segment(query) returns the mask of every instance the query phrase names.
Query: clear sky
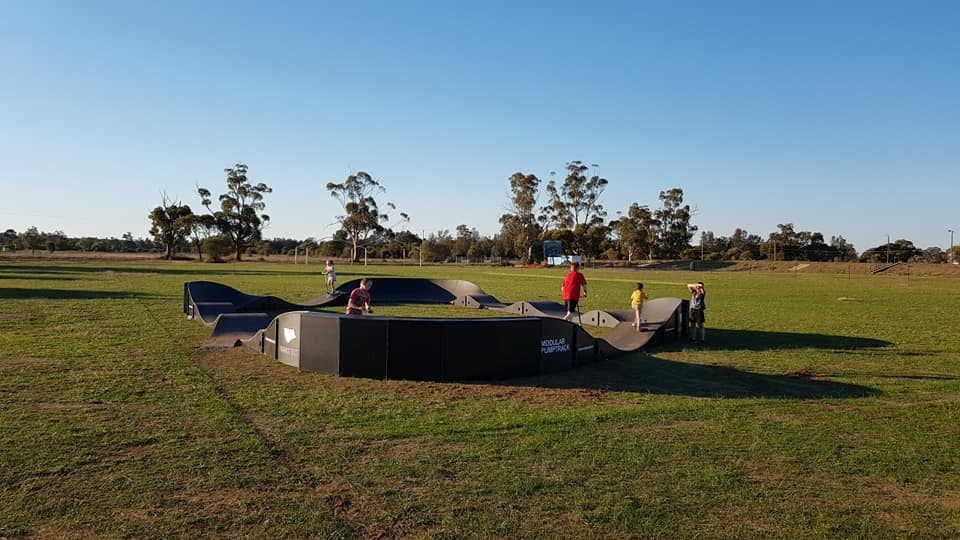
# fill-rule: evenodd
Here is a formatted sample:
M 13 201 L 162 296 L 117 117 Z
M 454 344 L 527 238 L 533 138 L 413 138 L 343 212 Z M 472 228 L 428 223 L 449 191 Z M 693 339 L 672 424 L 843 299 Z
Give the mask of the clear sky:
M 859 251 L 903 237 L 922 247 L 949 245 L 947 229 L 960 227 L 960 1 L 667 1 L 663 2 L 459 1 L 90 1 L 0 0 L 0 228 L 62 230 L 70 236 L 148 236 L 148 211 L 159 204 L 163 192 L 200 210 L 194 191 L 197 184 L 221 194 L 225 186 L 224 168 L 243 161 L 253 180 L 269 184 L 267 237 L 327 237 L 340 208 L 324 187 L 357 171 L 368 171 L 388 189 L 377 201 L 392 201 L 412 218 L 406 228 L 427 234 L 465 224 L 491 236 L 509 202 L 508 177 L 517 170 L 547 179 L 572 159 L 596 165 L 610 183 L 603 200 L 611 218 L 634 202 L 657 207 L 659 191 L 680 186 L 700 228 L 728 237 L 737 226 L 765 238 L 781 223 L 793 223 L 797 229 L 844 236 Z

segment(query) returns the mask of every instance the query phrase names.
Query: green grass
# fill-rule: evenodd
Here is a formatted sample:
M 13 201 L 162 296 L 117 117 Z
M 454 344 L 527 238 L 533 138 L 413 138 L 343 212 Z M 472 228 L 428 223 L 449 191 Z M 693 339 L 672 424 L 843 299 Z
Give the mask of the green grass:
M 960 536 L 960 341 L 952 315 L 959 278 L 743 272 L 668 272 L 586 269 L 590 293 L 582 309 L 626 309 L 634 282 L 642 279 L 651 297 L 686 296 L 685 284 L 702 278 L 708 289 L 707 346 L 671 344 L 564 373 L 492 384 L 451 384 L 351 379 L 299 372 L 245 349 L 204 349 L 209 329 L 181 314 L 182 283 L 198 279 L 218 281 L 252 294 L 273 294 L 292 301 L 314 297 L 324 289 L 324 277 L 314 265 L 4 261 L 0 263 L 0 537 L 114 538 L 163 537 L 683 538 L 943 538 Z M 339 278 L 394 275 L 468 279 L 505 301 L 558 299 L 563 270 L 441 266 L 341 266 Z M 449 306 L 377 306 L 377 315 L 476 316 L 491 314 Z

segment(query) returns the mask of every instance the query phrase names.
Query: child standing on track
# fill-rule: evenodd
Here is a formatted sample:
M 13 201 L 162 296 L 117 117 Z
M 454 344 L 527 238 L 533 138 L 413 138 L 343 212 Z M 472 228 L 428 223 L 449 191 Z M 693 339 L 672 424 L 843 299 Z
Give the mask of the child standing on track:
M 639 330 L 643 322 L 642 315 L 642 309 L 644 300 L 649 298 L 643 289 L 644 288 L 643 283 L 638 282 L 631 296 L 631 306 L 634 311 L 635 317 L 635 322 L 631 325 L 635 327 Z
M 561 291 L 564 301 L 566 309 L 566 314 L 562 319 L 571 322 L 575 311 L 579 315 L 579 298 L 587 296 L 587 283 L 585 277 L 579 270 L 579 263 L 575 261 L 570 263 L 570 271 L 565 277 L 561 287 Z
M 325 268 L 322 273 L 327 276 L 326 286 L 327 284 L 327 292 L 329 293 L 335 290 L 336 277 L 336 273 L 333 260 L 327 260 Z
M 365 277 L 360 280 L 360 286 L 354 289 L 349 296 L 346 311 L 346 315 L 363 315 L 363 313 L 372 313 L 373 311 L 371 306 L 372 298 L 369 291 L 373 283 L 371 279 Z

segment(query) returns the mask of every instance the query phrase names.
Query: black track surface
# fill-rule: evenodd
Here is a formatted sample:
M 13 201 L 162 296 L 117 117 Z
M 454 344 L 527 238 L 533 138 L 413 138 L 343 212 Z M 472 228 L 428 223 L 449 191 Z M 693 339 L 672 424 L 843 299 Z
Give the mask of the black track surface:
M 214 327 L 213 337 L 207 344 L 213 346 L 233 346 L 252 336 L 267 326 L 278 313 L 328 306 L 346 305 L 349 293 L 359 285 L 360 280 L 352 280 L 341 285 L 334 292 L 298 303 L 291 302 L 272 296 L 258 296 L 246 294 L 226 285 L 207 281 L 197 281 L 184 283 L 184 311 L 189 317 Z M 523 301 L 508 305 L 487 294 L 475 284 L 462 280 L 435 280 L 416 278 L 378 278 L 373 280 L 372 296 L 375 304 L 409 303 L 414 304 L 437 304 L 446 303 L 479 308 L 500 310 L 526 317 L 561 318 L 566 314 L 564 306 L 556 302 L 542 301 L 531 302 Z M 683 302 L 677 298 L 658 298 L 644 302 L 645 325 L 638 329 L 632 326 L 633 312 L 629 310 L 617 311 L 594 310 L 581 314 L 574 322 L 613 328 L 607 335 L 597 340 L 601 350 L 610 353 L 633 351 L 644 347 L 664 325 L 675 318 Z

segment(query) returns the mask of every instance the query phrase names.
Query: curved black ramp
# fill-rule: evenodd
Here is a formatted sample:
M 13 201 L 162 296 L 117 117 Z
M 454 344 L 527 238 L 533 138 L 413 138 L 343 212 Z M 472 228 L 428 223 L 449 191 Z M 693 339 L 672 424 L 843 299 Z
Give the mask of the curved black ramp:
M 683 312 L 686 301 L 678 298 L 666 297 L 645 301 L 642 312 L 646 323 L 639 329 L 632 325 L 633 315 L 631 311 L 630 319 L 614 326 L 612 331 L 598 340 L 600 355 L 605 357 L 638 350 L 653 342 L 661 342 L 666 339 L 668 335 L 675 339 L 681 337 L 683 320 Z
M 184 284 L 184 294 L 183 309 L 188 318 L 202 321 L 205 325 L 213 325 L 220 314 L 237 312 L 237 306 L 245 304 L 258 297 L 245 294 L 231 287 L 218 283 L 206 281 L 195 281 Z
M 657 332 L 657 329 L 642 328 L 639 330 L 630 323 L 621 323 L 605 336 L 599 339 L 600 354 L 603 356 L 609 356 L 617 354 L 636 351 L 644 347 L 653 339 Z
M 471 282 L 463 280 L 438 280 L 418 278 L 395 278 L 380 277 L 372 278 L 373 284 L 371 292 L 374 304 L 407 303 L 428 303 L 432 304 L 455 303 L 460 298 L 468 295 L 488 297 L 493 300 L 497 300 L 488 295 L 480 288 Z M 360 285 L 360 280 L 351 280 L 336 288 L 341 295 L 347 295 Z M 347 296 L 342 296 L 343 306 L 347 301 Z
M 219 317 L 223 314 L 278 311 L 298 309 L 302 307 L 273 296 L 256 296 L 243 293 L 231 287 L 219 283 L 204 281 L 193 281 L 184 284 L 184 313 L 191 319 L 198 319 L 207 325 L 215 325 Z
M 671 320 L 683 306 L 684 300 L 672 297 L 662 297 L 645 301 L 642 310 L 642 315 L 649 325 L 661 325 Z
M 265 313 L 231 313 L 219 315 L 215 322 L 211 337 L 203 344 L 208 347 L 234 347 L 249 339 L 259 331 L 268 326 L 273 317 Z

